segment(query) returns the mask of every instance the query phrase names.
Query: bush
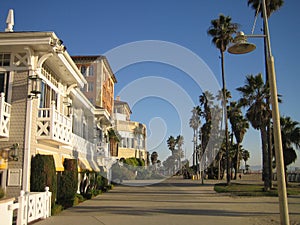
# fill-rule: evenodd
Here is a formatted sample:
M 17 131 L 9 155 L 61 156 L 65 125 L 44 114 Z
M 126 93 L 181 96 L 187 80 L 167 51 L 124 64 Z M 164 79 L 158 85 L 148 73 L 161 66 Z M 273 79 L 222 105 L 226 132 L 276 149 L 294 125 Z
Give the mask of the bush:
M 43 192 L 45 191 L 45 187 L 48 186 L 50 191 L 52 192 L 52 196 L 51 203 L 53 206 L 55 203 L 56 196 L 57 190 L 57 179 L 55 166 L 54 159 L 52 155 L 44 155 L 36 154 L 38 155 L 32 157 L 31 164 L 31 166 L 30 187 L 31 191 L 39 192 Z
M 5 192 L 3 188 L 0 187 L 0 199 L 4 197 L 5 196 Z
M 56 205 L 52 205 L 51 211 L 51 215 L 56 215 L 60 213 L 63 209 L 63 206 L 62 205 L 54 204 Z
M 59 190 L 57 198 L 57 202 L 62 205 L 66 208 L 73 206 L 74 201 L 78 186 L 78 177 L 77 164 L 77 160 L 75 159 L 65 159 L 64 163 L 64 167 L 65 169 L 59 177 L 58 181 L 58 188 Z

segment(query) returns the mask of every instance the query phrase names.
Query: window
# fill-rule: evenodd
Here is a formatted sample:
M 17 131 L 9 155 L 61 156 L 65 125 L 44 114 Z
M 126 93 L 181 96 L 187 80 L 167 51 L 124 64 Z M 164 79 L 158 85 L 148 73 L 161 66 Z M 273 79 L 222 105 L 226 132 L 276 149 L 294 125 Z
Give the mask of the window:
M 81 66 L 81 73 L 85 76 L 86 76 L 86 72 L 87 70 L 86 66 L 82 65 L 84 66 Z
M 7 101 L 8 92 L 9 86 L 9 72 L 1 72 L 0 75 L 0 93 L 2 93 L 2 91 L 5 95 L 5 101 Z
M 0 53 L 0 66 L 10 66 L 10 54 L 6 53 Z
M 56 104 L 57 102 L 57 93 L 49 86 L 43 82 L 42 81 L 41 88 L 40 104 L 40 108 L 50 108 L 52 100 L 53 102 L 54 100 Z
M 88 92 L 93 92 L 94 87 L 94 83 L 93 82 L 89 82 L 88 85 Z
M 94 74 L 94 66 L 92 65 L 90 66 L 89 67 L 89 76 L 93 76 Z

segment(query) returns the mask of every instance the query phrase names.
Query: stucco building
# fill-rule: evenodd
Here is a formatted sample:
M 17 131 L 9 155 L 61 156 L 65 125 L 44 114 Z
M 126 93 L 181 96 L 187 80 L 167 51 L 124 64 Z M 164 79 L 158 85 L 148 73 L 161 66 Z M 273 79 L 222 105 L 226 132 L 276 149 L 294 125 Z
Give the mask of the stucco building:
M 115 128 L 121 137 L 120 142 L 118 146 L 118 159 L 125 158 L 129 158 L 133 157 L 138 158 L 144 160 L 147 164 L 147 154 L 146 143 L 147 135 L 146 130 L 147 130 L 145 125 L 139 122 L 131 121 L 130 116 L 132 112 L 127 102 L 121 101 L 119 95 L 114 102 L 114 120 Z

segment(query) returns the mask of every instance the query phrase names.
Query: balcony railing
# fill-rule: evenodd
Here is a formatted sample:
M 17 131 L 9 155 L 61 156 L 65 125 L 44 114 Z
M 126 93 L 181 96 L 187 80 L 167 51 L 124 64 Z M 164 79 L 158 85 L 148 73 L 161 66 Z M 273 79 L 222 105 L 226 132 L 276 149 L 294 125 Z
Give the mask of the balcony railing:
M 1 93 L 0 96 L 0 137 L 6 138 L 9 137 L 9 130 L 10 122 L 11 106 L 9 103 L 5 102 L 5 97 L 4 93 Z
M 96 145 L 81 137 L 73 133 L 72 134 L 72 146 L 80 153 L 84 155 L 92 155 L 96 150 Z
M 71 143 L 72 131 L 72 119 L 69 117 L 64 115 L 56 110 L 54 103 L 53 105 L 52 103 L 51 108 L 39 108 L 38 110 L 37 129 L 37 139 L 40 140 L 51 142 L 53 142 L 60 145 L 70 145 Z

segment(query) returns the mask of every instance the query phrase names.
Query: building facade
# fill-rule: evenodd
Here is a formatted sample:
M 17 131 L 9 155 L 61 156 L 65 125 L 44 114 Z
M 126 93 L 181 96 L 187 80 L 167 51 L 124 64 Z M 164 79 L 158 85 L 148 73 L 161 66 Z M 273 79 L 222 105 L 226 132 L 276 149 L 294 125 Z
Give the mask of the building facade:
M 130 116 L 132 112 L 127 102 L 121 101 L 119 95 L 114 102 L 114 120 L 115 128 L 121 137 L 118 147 L 118 159 L 125 158 L 138 158 L 144 160 L 147 164 L 147 156 L 146 141 L 147 137 L 146 130 L 146 126 L 143 124 L 135 121 L 131 121 Z
M 7 197 L 18 196 L 21 190 L 30 191 L 30 172 L 31 158 L 37 154 L 53 155 L 57 174 L 64 170 L 63 163 L 64 158 L 74 158 L 78 160 L 79 171 L 100 171 L 99 166 L 106 166 L 98 163 L 99 159 L 98 149 L 101 145 L 102 158 L 108 157 L 107 144 L 100 134 L 106 127 L 111 126 L 111 120 L 109 112 L 104 108 L 95 107 L 80 90 L 88 83 L 66 50 L 61 41 L 54 32 L 10 32 L 0 32 L 0 144 L 0 185 L 5 191 Z
M 100 108 L 106 109 L 111 116 L 113 112 L 114 96 L 114 85 L 117 81 L 105 56 L 98 55 L 100 56 L 72 56 L 72 58 L 83 75 L 87 81 L 85 85 L 81 90 L 93 105 Z

